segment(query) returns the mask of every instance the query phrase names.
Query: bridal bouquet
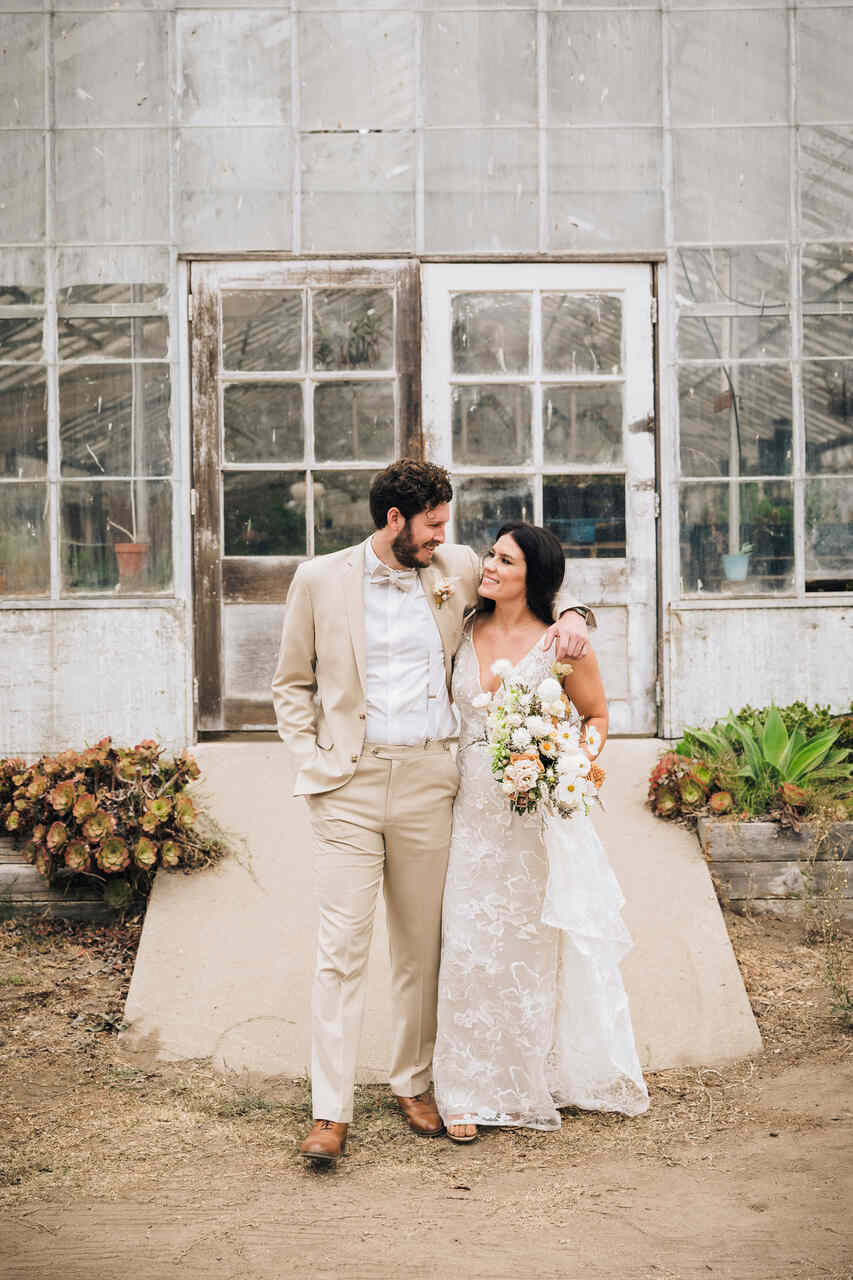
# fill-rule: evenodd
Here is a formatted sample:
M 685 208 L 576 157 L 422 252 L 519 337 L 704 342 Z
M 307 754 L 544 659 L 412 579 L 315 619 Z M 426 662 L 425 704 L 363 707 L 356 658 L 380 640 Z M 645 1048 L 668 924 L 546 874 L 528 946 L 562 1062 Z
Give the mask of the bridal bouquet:
M 520 683 L 508 683 L 506 678 L 513 669 L 509 660 L 501 659 L 492 665 L 492 672 L 502 680 L 495 694 L 482 694 L 475 704 L 487 708 L 486 740 L 490 750 L 491 769 L 508 800 L 511 809 L 524 815 L 542 809 L 569 818 L 580 809 L 587 815 L 604 777 L 604 770 L 592 763 L 583 748 L 582 741 L 596 754 L 601 745 L 601 737 L 594 728 L 588 726 L 582 736 L 582 727 L 569 720 L 570 704 L 557 678 L 548 677 L 533 690 Z M 556 667 L 557 674 L 566 674 L 566 667 Z

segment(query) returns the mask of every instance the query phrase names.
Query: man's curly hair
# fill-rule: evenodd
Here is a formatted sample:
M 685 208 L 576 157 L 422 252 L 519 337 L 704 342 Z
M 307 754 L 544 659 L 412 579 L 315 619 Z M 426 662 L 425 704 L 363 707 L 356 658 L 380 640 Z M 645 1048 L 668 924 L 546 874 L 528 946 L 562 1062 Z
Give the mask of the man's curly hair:
M 449 476 L 445 469 L 435 464 L 410 458 L 403 458 L 393 463 L 375 476 L 371 485 L 369 499 L 371 514 L 377 528 L 385 528 L 389 510 L 396 506 L 407 520 L 424 511 L 433 509 L 439 505 L 452 499 L 453 491 Z

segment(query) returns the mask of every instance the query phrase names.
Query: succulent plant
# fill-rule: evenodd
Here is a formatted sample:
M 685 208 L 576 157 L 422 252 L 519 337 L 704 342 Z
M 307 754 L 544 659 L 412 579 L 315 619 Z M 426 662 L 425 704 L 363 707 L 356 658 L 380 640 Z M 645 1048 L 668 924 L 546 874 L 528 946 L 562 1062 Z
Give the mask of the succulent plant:
M 705 789 L 692 773 L 679 781 L 679 792 L 682 804 L 686 808 L 696 808 L 705 801 L 706 796 Z
M 94 795 L 88 792 L 82 792 L 76 799 L 73 806 L 73 816 L 78 822 L 83 822 L 95 813 L 97 808 L 97 803 Z
M 87 841 L 96 842 L 113 833 L 115 829 L 115 822 L 112 816 L 104 811 L 99 810 L 94 813 L 84 822 L 82 827 L 83 835 Z
M 128 753 L 124 753 L 114 765 L 114 770 L 116 778 L 122 782 L 131 783 L 135 782 L 141 774 L 142 770 L 141 764 Z
M 809 802 L 809 797 L 806 791 L 801 787 L 793 783 L 784 783 L 780 788 L 780 792 L 784 803 L 794 809 L 805 808 Z
M 133 900 L 133 890 L 129 882 L 124 877 L 115 877 L 107 882 L 104 889 L 104 900 L 107 906 L 116 911 L 126 910 L 131 904 Z
M 180 793 L 175 800 L 175 812 L 178 822 L 185 827 L 190 827 L 194 825 L 197 815 L 192 799 L 184 793 Z
M 37 852 L 34 861 L 37 869 L 43 877 L 49 880 L 51 878 L 53 867 L 53 861 L 50 852 L 44 848 L 40 848 Z
M 162 866 L 166 868 L 174 868 L 180 865 L 182 854 L 181 846 L 174 840 L 165 840 L 160 848 L 160 858 Z
M 48 794 L 48 799 L 51 806 L 57 813 L 64 814 L 72 807 L 75 799 L 75 789 L 73 783 L 69 781 L 64 781 L 57 784 Z
M 47 833 L 46 840 L 47 850 L 54 851 L 61 849 L 67 843 L 68 837 L 68 832 L 66 824 L 57 820 L 52 824 Z
M 709 810 L 716 815 L 722 815 L 726 813 L 731 812 L 734 806 L 734 801 L 730 792 L 725 790 L 716 792 L 709 797 L 708 804 Z
M 82 839 L 72 839 L 65 848 L 64 853 L 65 864 L 67 868 L 77 873 L 82 873 L 90 871 L 92 866 L 91 852 L 87 844 Z
M 27 796 L 32 799 L 37 799 L 44 795 L 50 785 L 49 779 L 42 773 L 35 773 L 32 777 L 26 789 Z
M 126 844 L 120 837 L 113 835 L 105 838 L 95 850 L 95 859 L 101 870 L 108 874 L 114 874 L 124 870 L 130 865 L 130 854 Z
M 21 827 L 21 813 L 12 806 L 7 814 L 5 820 L 5 826 L 7 830 L 13 832 L 17 830 Z
M 148 809 L 146 812 L 142 814 L 139 820 L 139 825 L 146 834 L 153 834 L 160 824 L 160 821 L 155 813 Z
M 31 838 L 34 844 L 38 846 L 44 841 L 47 829 L 44 823 L 39 823 L 33 827 L 31 834 Z
M 172 801 L 170 797 L 166 796 L 160 796 L 149 803 L 147 807 L 150 812 L 154 813 L 160 822 L 165 821 L 169 816 L 172 811 Z
M 673 785 L 666 783 L 661 783 L 654 792 L 654 807 L 657 814 L 662 817 L 670 817 L 679 811 L 679 799 L 677 791 Z
M 158 857 L 158 846 L 146 836 L 142 836 L 135 844 L 133 854 L 134 862 L 141 870 L 150 871 L 157 865 Z
M 192 780 L 198 779 L 201 775 L 201 771 L 194 757 L 188 751 L 184 750 L 176 759 L 175 763 L 180 771 L 184 773 Z

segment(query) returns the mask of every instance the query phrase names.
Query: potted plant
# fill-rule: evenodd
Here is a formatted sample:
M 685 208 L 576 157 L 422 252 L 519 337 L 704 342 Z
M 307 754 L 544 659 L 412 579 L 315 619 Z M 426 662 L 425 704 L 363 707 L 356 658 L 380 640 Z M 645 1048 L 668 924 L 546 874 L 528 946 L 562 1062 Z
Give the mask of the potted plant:
M 722 555 L 722 561 L 724 574 L 727 580 L 734 581 L 744 581 L 747 576 L 749 564 L 749 558 L 753 548 L 751 543 L 745 543 L 740 546 L 738 551 Z
M 129 541 L 113 543 L 113 547 L 116 557 L 119 579 L 119 587 L 134 587 L 143 581 L 148 560 L 149 542 L 138 538 L 136 532 L 135 503 L 132 495 L 132 529 L 130 530 L 108 518 L 107 522 L 108 526 L 126 535 Z

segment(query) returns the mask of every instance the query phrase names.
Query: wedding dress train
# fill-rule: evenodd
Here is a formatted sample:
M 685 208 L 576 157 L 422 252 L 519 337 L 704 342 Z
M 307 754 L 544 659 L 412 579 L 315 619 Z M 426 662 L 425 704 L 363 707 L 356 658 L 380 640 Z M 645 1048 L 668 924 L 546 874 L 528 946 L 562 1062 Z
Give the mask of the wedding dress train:
M 461 781 L 454 807 L 453 828 L 444 900 L 434 1073 L 436 1099 L 443 1119 L 485 1125 L 514 1125 L 546 1130 L 560 1128 L 559 1108 L 569 1106 L 635 1115 L 648 1109 L 648 1096 L 637 1056 L 629 1010 L 618 964 L 633 944 L 621 918 L 622 893 L 589 818 L 554 819 L 551 874 L 538 815 L 513 814 L 491 771 L 484 739 L 486 711 L 474 703 L 482 693 L 470 622 L 455 659 L 452 688 L 461 719 L 459 758 Z M 534 689 L 551 671 L 554 650 L 544 651 L 540 640 L 514 668 L 510 679 Z

